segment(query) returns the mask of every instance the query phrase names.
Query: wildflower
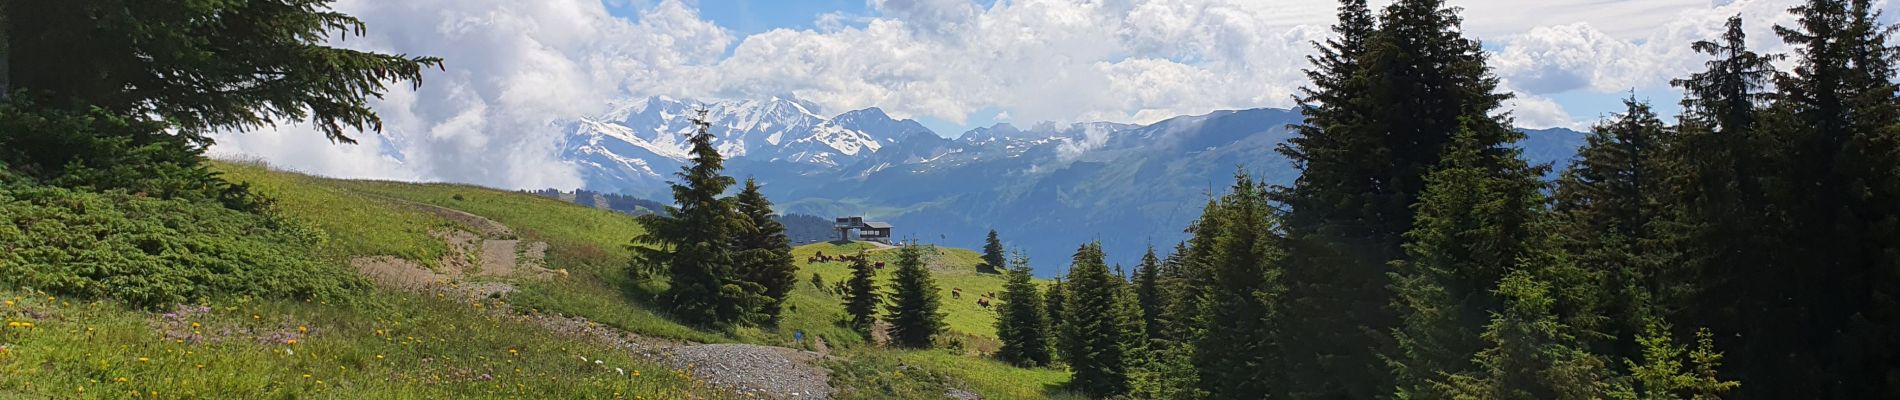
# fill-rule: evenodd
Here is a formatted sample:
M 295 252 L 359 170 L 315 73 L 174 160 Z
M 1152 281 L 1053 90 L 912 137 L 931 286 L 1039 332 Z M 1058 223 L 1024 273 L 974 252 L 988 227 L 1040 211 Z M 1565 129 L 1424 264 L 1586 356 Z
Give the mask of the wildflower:
M 127 378 L 123 377 L 118 377 L 113 379 L 114 382 L 122 383 L 127 382 Z
M 376 359 L 381 360 L 385 358 L 383 355 L 380 354 L 376 355 L 375 356 Z
M 286 344 L 295 346 L 299 342 L 295 339 L 288 339 L 287 341 L 286 339 Z
M 301 333 L 308 333 L 308 330 L 306 326 L 299 325 L 298 330 Z
M 193 328 L 199 328 L 201 327 L 200 323 L 196 322 L 193 322 L 189 325 Z
M 593 362 L 597 365 L 602 365 L 603 363 L 603 361 L 597 359 Z
M 626 376 L 626 372 L 621 368 L 616 367 L 615 369 L 617 373 L 624 376 L 625 374 Z
M 312 375 L 308 374 L 304 374 L 301 376 L 305 379 L 309 379 L 312 378 Z
M 204 364 L 197 364 L 196 367 L 198 369 L 202 369 L 205 367 Z
M 5 302 L 4 300 L 4 305 L 9 307 L 15 305 L 15 301 L 11 300 L 6 300 Z
M 641 372 L 637 369 L 633 371 L 632 375 L 633 377 L 637 377 L 641 376 Z
M 147 357 L 139 357 L 138 356 L 137 361 L 143 363 L 149 362 L 151 360 Z

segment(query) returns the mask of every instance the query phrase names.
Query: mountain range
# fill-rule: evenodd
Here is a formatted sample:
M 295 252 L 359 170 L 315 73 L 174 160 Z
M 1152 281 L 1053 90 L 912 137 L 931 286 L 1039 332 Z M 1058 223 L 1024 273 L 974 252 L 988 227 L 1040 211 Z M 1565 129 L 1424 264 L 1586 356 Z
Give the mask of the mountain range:
M 615 105 L 609 113 L 580 118 L 568 126 L 562 158 L 580 170 L 588 190 L 627 194 L 663 201 L 671 196 L 666 182 L 687 162 L 693 112 L 704 108 L 718 149 L 726 156 L 729 176 L 757 178 L 782 212 L 823 216 L 861 215 L 894 223 L 897 237 L 967 248 L 980 247 L 986 230 L 995 228 L 1008 246 L 1026 251 L 1039 275 L 1061 273 L 1074 249 L 1085 242 L 1102 241 L 1113 262 L 1132 263 L 1149 244 L 1164 252 L 1186 236 L 1182 229 L 1199 214 L 1209 197 L 1225 191 L 1240 170 L 1273 184 L 1290 184 L 1300 171 L 1273 149 L 1292 135 L 1287 126 L 1302 121 L 1298 111 L 1270 108 L 1217 111 L 1208 114 L 1176 117 L 1145 125 L 1110 123 L 1037 123 L 1022 129 L 1007 123 L 966 131 L 954 138 L 946 138 L 911 119 L 895 119 L 876 107 L 827 116 L 816 105 L 787 96 L 753 100 L 708 102 L 652 96 Z M 1528 138 L 1518 144 L 1530 162 L 1566 164 L 1583 142 L 1584 133 L 1558 128 L 1524 131 Z

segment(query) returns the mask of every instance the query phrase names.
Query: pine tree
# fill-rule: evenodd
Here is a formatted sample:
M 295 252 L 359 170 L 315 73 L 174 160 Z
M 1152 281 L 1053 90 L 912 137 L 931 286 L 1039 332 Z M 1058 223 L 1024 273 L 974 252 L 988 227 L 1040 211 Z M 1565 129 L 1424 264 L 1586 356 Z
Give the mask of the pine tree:
M 996 354 L 998 359 L 1019 366 L 1030 367 L 1050 364 L 1052 360 L 1049 347 L 1050 337 L 1047 331 L 1048 324 L 1044 301 L 1036 286 L 1026 257 L 1019 254 L 1012 261 L 1012 267 L 1006 271 L 1006 283 L 1000 298 L 1002 302 L 996 326 L 1001 347 Z
M 1475 369 L 1471 356 L 1485 346 L 1478 334 L 1485 328 L 1487 314 L 1504 309 L 1503 300 L 1493 293 L 1493 286 L 1534 250 L 1535 222 L 1541 215 L 1543 201 L 1538 169 L 1526 165 L 1517 156 L 1518 150 L 1504 145 L 1513 139 L 1508 134 L 1479 135 L 1468 127 L 1450 148 L 1443 164 L 1426 179 L 1431 183 L 1416 208 L 1418 226 L 1407 234 L 1409 261 L 1399 262 L 1391 277 L 1396 295 L 1393 306 L 1403 315 L 1402 324 L 1393 332 L 1400 351 L 1389 361 L 1398 383 L 1397 392 L 1401 398 L 1445 398 L 1443 376 Z M 1503 141 L 1480 139 L 1503 136 Z
M 1221 229 L 1214 241 L 1212 268 L 1213 282 L 1206 307 L 1205 333 L 1195 341 L 1194 363 L 1198 370 L 1202 390 L 1217 399 L 1257 399 L 1274 397 L 1283 382 L 1275 326 L 1276 317 L 1272 302 L 1281 292 L 1277 279 L 1277 271 L 1270 267 L 1281 254 L 1274 237 L 1263 188 L 1243 172 L 1236 174 L 1235 184 L 1222 200 Z
M 848 318 L 847 323 L 851 328 L 868 336 L 877 321 L 876 313 L 882 301 L 879 296 L 875 281 L 876 271 L 868 261 L 865 253 L 861 250 L 850 266 L 852 274 L 846 283 L 845 299 L 844 303 Z
M 887 331 L 893 344 L 901 347 L 916 348 L 928 348 L 932 346 L 934 337 L 946 329 L 943 315 L 940 311 L 939 289 L 922 259 L 922 248 L 914 244 L 905 244 L 899 248 L 889 295 L 890 300 L 886 305 L 886 319 L 890 324 Z
M 1627 111 L 1593 128 L 1573 165 L 1563 173 L 1555 191 L 1555 214 L 1566 242 L 1562 244 L 1574 261 L 1598 271 L 1601 300 L 1596 302 L 1608 324 L 1601 334 L 1614 340 L 1606 345 L 1607 354 L 1624 358 L 1636 357 L 1639 350 L 1634 340 L 1656 318 L 1668 318 L 1668 313 L 1686 306 L 1693 283 L 1692 276 L 1679 269 L 1669 222 L 1678 219 L 1679 208 L 1672 202 L 1676 192 L 1669 179 L 1675 170 L 1670 158 L 1671 132 L 1646 104 L 1630 99 L 1625 101 Z
M 1568 326 L 1561 323 L 1553 313 L 1554 303 L 1548 283 L 1538 280 L 1530 269 L 1514 269 L 1497 284 L 1497 296 L 1502 300 L 1503 308 L 1495 312 L 1481 337 L 1490 346 L 1477 353 L 1472 362 L 1476 366 L 1474 370 L 1453 375 L 1445 382 L 1436 384 L 1434 391 L 1448 392 L 1450 397 L 1469 399 L 1553 399 L 1578 400 L 1603 398 L 1607 388 L 1601 383 L 1610 379 L 1601 358 L 1585 351 Z
M 995 230 L 991 229 L 988 233 L 985 241 L 983 259 L 986 267 L 979 269 L 982 272 L 994 273 L 1006 268 L 1005 249 Z
M 1064 356 L 1073 372 L 1070 386 L 1092 397 L 1109 397 L 1125 393 L 1128 388 L 1124 325 L 1125 321 L 1118 309 L 1121 293 L 1118 284 L 1103 260 L 1104 256 L 1099 244 L 1088 244 L 1079 248 L 1068 276 L 1063 328 L 1060 341 L 1065 349 Z
M 1739 382 L 1721 380 L 1717 373 L 1722 354 L 1714 349 L 1713 335 L 1707 328 L 1696 331 L 1697 344 L 1695 350 L 1673 343 L 1671 330 L 1665 324 L 1658 322 L 1645 327 L 1645 332 L 1636 339 L 1641 349 L 1640 363 L 1634 359 L 1625 360 L 1633 382 L 1612 395 L 1617 398 L 1631 400 L 1717 400 L 1723 394 L 1740 386 Z
M 1215 199 L 1210 199 L 1203 209 L 1203 214 L 1186 230 L 1192 235 L 1187 242 L 1177 246 L 1176 253 L 1170 257 L 1176 259 L 1170 277 L 1168 311 L 1174 319 L 1164 333 L 1177 342 L 1190 343 L 1198 339 L 1206 330 L 1206 306 L 1215 282 L 1213 271 L 1215 260 L 1216 239 L 1221 234 L 1224 210 Z
M 737 210 L 746 223 L 737 236 L 735 246 L 739 263 L 738 274 L 746 281 L 763 290 L 757 294 L 767 298 L 757 312 L 770 321 L 778 321 L 782 306 L 796 282 L 798 269 L 792 256 L 790 242 L 786 235 L 785 228 L 778 220 L 772 209 L 772 204 L 760 191 L 755 179 L 748 178 L 742 190 L 736 197 Z
M 1167 312 L 1162 290 L 1161 264 L 1151 245 L 1143 256 L 1135 274 L 1135 296 L 1141 311 L 1142 326 L 1148 340 L 1160 340 L 1164 338 L 1162 315 Z
M 677 176 L 683 181 L 672 185 L 676 206 L 667 207 L 665 214 L 642 215 L 638 220 L 648 232 L 635 239 L 637 253 L 635 269 L 642 274 L 663 270 L 670 278 L 670 286 L 661 297 L 675 316 L 689 323 L 705 325 L 721 325 L 747 320 L 764 301 L 763 289 L 742 279 L 736 274 L 733 248 L 734 229 L 742 217 L 734 209 L 732 203 L 719 197 L 735 180 L 721 174 L 723 159 L 713 146 L 705 109 L 692 120 L 698 129 L 690 138 L 693 157 Z

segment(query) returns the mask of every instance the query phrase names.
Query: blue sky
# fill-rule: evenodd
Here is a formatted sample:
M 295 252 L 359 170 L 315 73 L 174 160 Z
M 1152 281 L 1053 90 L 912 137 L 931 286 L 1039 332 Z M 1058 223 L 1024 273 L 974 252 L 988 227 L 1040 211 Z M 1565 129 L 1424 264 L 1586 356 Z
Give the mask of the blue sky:
M 266 132 L 220 137 L 217 151 L 268 158 L 274 163 L 325 175 L 406 180 L 444 180 L 514 188 L 579 187 L 579 175 L 559 159 L 563 121 L 601 115 L 621 103 L 654 95 L 710 101 L 759 99 L 789 94 L 816 105 L 827 115 L 876 106 L 899 118 L 914 118 L 946 137 L 1002 121 L 1025 127 L 1042 121 L 1145 123 L 1227 109 L 1292 106 L 1313 41 L 1327 39 L 1336 3 L 1319 0 L 336 0 L 335 9 L 363 19 L 370 31 L 339 45 L 375 51 L 439 56 L 449 60 L 444 70 L 430 72 L 419 90 L 395 90 L 373 103 L 388 129 L 361 146 L 331 146 L 308 126 L 273 127 Z M 1794 21 L 1785 10 L 1801 0 L 1446 0 L 1462 10 L 1465 34 L 1482 40 L 1504 91 L 1516 96 L 1507 106 L 1520 126 L 1584 128 L 1621 108 L 1621 100 L 1634 94 L 1667 115 L 1675 112 L 1679 94 L 1667 82 L 1699 70 L 1707 57 L 1689 50 L 1690 42 L 1718 37 L 1727 18 L 1739 15 L 1746 21 L 1750 47 L 1765 54 L 1786 51 L 1771 27 Z M 1892 19 L 1899 0 L 1876 0 Z M 1369 0 L 1378 8 L 1393 0 Z

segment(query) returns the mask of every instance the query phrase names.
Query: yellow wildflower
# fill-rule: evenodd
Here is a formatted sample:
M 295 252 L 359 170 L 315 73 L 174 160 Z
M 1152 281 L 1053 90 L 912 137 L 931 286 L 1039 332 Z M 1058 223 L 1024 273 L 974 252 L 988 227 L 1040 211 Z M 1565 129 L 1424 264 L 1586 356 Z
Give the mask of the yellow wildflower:
M 289 339 L 285 342 L 289 345 L 295 345 L 299 342 L 295 339 Z
M 308 331 L 307 327 L 305 326 L 300 325 L 297 330 L 301 333 L 307 333 Z
M 189 325 L 193 328 L 199 328 L 201 327 L 200 323 L 196 322 L 193 322 Z
M 120 383 L 127 382 L 127 378 L 123 377 L 118 377 L 113 379 L 114 382 L 118 382 Z
M 15 301 L 11 300 L 7 300 L 3 302 L 5 306 L 12 306 L 16 304 Z
M 147 357 L 138 357 L 137 361 L 144 363 L 142 362 L 148 362 L 151 360 Z
M 305 379 L 309 379 L 313 377 L 309 374 L 304 374 L 301 376 Z
M 379 354 L 375 356 L 376 359 L 381 360 L 385 358 L 383 355 Z

